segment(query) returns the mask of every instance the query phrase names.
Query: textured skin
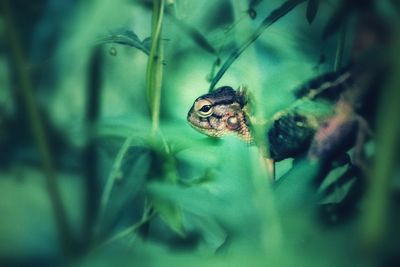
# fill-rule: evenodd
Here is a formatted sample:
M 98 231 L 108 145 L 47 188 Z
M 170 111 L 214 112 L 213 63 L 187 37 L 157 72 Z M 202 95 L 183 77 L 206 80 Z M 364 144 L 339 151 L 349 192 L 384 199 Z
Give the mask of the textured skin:
M 352 136 L 356 127 L 350 115 L 338 117 L 334 112 L 329 116 L 310 111 L 305 113 L 302 107 L 309 103 L 328 102 L 332 105 L 337 103 L 344 93 L 352 87 L 352 77 L 348 71 L 343 72 L 326 74 L 313 79 L 295 91 L 295 95 L 298 99 L 295 105 L 291 108 L 281 111 L 274 115 L 267 127 L 266 134 L 269 146 L 269 157 L 275 161 L 279 161 L 288 158 L 296 157 L 306 153 L 311 148 L 309 155 L 315 157 L 322 157 L 330 154 L 329 150 L 335 150 L 347 136 Z M 221 87 L 196 99 L 188 114 L 187 120 L 194 128 L 205 134 L 215 137 L 220 137 L 227 134 L 236 134 L 250 144 L 253 140 L 249 116 L 246 111 L 247 100 L 244 92 L 236 91 L 229 87 Z M 213 109 L 211 115 L 204 117 L 195 109 L 200 109 L 201 105 L 195 106 L 205 100 L 212 103 Z M 227 120 L 234 117 L 241 123 L 238 127 L 229 127 Z
M 192 127 L 204 134 L 214 137 L 220 137 L 229 134 L 236 134 L 242 139 L 247 142 L 251 142 L 252 139 L 250 131 L 248 117 L 244 110 L 247 102 L 243 92 L 233 90 L 231 87 L 224 86 L 211 93 L 202 96 L 196 99 L 189 112 L 188 111 L 187 119 Z M 202 101 L 209 101 L 213 110 L 209 116 L 201 116 L 196 109 L 196 104 Z M 228 123 L 234 119 L 237 123 L 231 124 Z
M 289 112 L 274 120 L 272 125 L 267 132 L 270 153 L 270 157 L 276 161 L 279 161 L 291 157 L 295 157 L 307 150 L 315 133 L 315 129 L 307 124 L 307 118 L 294 112 Z

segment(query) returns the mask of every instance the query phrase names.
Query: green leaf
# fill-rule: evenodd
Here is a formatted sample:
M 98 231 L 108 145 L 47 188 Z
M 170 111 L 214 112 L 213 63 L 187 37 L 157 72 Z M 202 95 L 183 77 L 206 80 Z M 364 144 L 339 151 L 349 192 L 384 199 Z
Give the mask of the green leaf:
M 196 29 L 184 23 L 173 16 L 174 19 L 178 25 L 198 46 L 202 48 L 206 51 L 212 54 L 216 54 L 217 53 L 216 49 L 212 46 L 203 34 Z
M 207 169 L 205 173 L 201 176 L 197 178 L 193 179 L 180 179 L 179 182 L 184 186 L 189 186 L 187 187 L 194 186 L 203 185 L 208 184 L 215 181 L 215 175 L 212 170 L 213 169 Z
M 182 209 L 180 204 L 172 199 L 169 198 L 163 194 L 160 194 L 157 190 L 158 185 L 154 184 L 150 184 L 148 188 L 149 197 L 154 208 L 164 222 L 175 232 L 184 237 L 183 216 Z
M 254 20 L 256 18 L 257 14 L 258 13 L 254 10 L 256 9 L 250 8 L 247 10 L 247 12 L 250 18 Z
M 341 27 L 343 24 L 351 14 L 355 13 L 355 12 L 358 7 L 353 1 L 342 1 L 331 17 L 329 19 L 324 29 L 322 34 L 322 38 L 323 40 L 332 35 L 338 32 Z
M 313 22 L 316 16 L 318 10 L 319 4 L 319 0 L 309 0 L 307 5 L 306 16 L 307 20 L 309 23 L 310 24 Z
M 123 29 L 109 36 L 103 38 L 99 40 L 99 44 L 112 43 L 126 45 L 132 47 L 134 47 L 140 50 L 146 54 L 149 55 L 150 51 L 149 49 L 148 40 L 150 38 L 146 38 L 142 42 L 138 37 L 133 31 Z
M 164 12 L 177 26 L 181 28 L 181 30 L 185 33 L 198 45 L 206 51 L 212 54 L 216 54 L 217 52 L 215 48 L 211 45 L 207 39 L 200 31 L 188 24 L 182 21 L 181 19 L 177 18 L 173 11 L 172 13 L 170 9 L 166 8 Z M 148 9 L 151 7 L 151 1 L 140 1 L 139 3 L 144 7 Z
M 231 53 L 221 68 L 215 76 L 212 81 L 209 87 L 209 91 L 211 92 L 227 70 L 238 57 L 262 34 L 264 30 L 271 26 L 271 25 L 291 11 L 294 8 L 301 3 L 305 2 L 307 0 L 289 0 L 284 3 L 278 8 L 274 10 L 265 18 L 261 24 L 255 31 L 241 46 Z

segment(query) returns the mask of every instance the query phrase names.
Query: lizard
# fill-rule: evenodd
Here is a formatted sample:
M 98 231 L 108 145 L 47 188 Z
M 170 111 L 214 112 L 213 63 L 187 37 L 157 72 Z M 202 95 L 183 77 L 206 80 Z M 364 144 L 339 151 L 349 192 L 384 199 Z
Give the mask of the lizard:
M 262 152 L 268 160 L 271 171 L 274 177 L 274 166 L 276 162 L 289 158 L 298 158 L 305 155 L 307 159 L 318 162 L 323 166 L 347 151 L 354 146 L 353 162 L 365 173 L 363 145 L 368 137 L 374 136 L 370 126 L 375 120 L 375 109 L 380 96 L 381 87 L 385 82 L 390 63 L 385 53 L 387 45 L 391 41 L 392 32 L 390 26 L 385 19 L 374 13 L 365 12 L 358 20 L 355 30 L 354 38 L 349 60 L 346 66 L 336 71 L 317 76 L 299 87 L 294 92 L 295 100 L 293 104 L 275 114 L 262 126 L 265 130 L 261 138 L 265 139 L 267 146 L 267 151 Z M 223 86 L 196 98 L 187 115 L 187 120 L 192 127 L 204 134 L 214 137 L 220 137 L 233 133 L 249 144 L 260 143 L 259 133 L 254 130 L 260 128 L 251 111 L 251 98 L 245 90 L 235 90 L 229 86 Z M 321 107 L 324 112 L 314 112 Z
M 275 181 L 275 163 L 288 158 L 296 158 L 306 154 L 307 158 L 326 162 L 338 154 L 347 150 L 356 143 L 357 130 L 364 120 L 357 113 L 353 106 L 357 106 L 354 99 L 358 100 L 360 96 L 354 97 L 355 92 L 360 83 L 354 80 L 354 75 L 357 71 L 356 68 L 347 67 L 338 72 L 332 72 L 316 77 L 294 91 L 297 100 L 287 108 L 278 112 L 264 124 L 268 150 L 264 154 L 267 159 L 267 166 Z M 218 138 L 226 135 L 233 134 L 249 144 L 255 144 L 255 120 L 251 111 L 251 101 L 246 90 L 241 89 L 235 90 L 229 86 L 222 86 L 209 93 L 202 95 L 195 100 L 187 115 L 187 120 L 192 127 L 200 132 L 209 136 Z

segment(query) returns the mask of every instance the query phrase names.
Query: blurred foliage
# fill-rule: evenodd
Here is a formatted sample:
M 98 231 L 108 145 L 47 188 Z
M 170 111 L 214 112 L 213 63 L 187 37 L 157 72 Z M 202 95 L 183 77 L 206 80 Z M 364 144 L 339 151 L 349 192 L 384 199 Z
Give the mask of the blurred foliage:
M 399 264 L 399 147 L 399 68 L 400 6 L 396 1 L 316 0 L 260 1 L 248 0 L 199 1 L 181 0 L 48 1 L 1 0 L 0 7 L 0 266 L 55 266 L 67 264 L 79 266 L 279 266 L 391 266 Z M 278 182 L 271 183 L 257 147 L 246 145 L 232 136 L 222 140 L 207 138 L 193 130 L 186 122 L 186 115 L 194 100 L 218 84 L 238 87 L 244 83 L 254 97 L 257 118 L 268 119 L 276 112 L 295 105 L 294 90 L 308 79 L 351 63 L 357 33 L 356 20 L 366 14 L 380 17 L 390 30 L 384 44 L 374 52 L 391 63 L 384 72 L 390 77 L 379 85 L 377 112 L 371 111 L 374 136 L 365 144 L 366 170 L 361 170 L 351 163 L 350 155 L 335 161 L 327 173 L 321 174 L 318 166 L 303 159 L 287 159 L 277 163 Z M 300 107 L 303 113 L 331 114 L 331 107 L 310 102 Z M 366 66 L 379 65 L 372 56 Z

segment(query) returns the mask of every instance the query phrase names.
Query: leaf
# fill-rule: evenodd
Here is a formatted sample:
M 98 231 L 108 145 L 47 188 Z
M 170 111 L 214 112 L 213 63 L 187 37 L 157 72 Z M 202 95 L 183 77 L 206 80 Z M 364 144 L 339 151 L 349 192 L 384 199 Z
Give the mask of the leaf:
M 315 204 L 318 196 L 315 190 L 312 186 L 312 183 L 318 171 L 318 165 L 303 160 L 302 161 L 294 163 L 294 166 L 274 184 L 275 200 L 279 210 L 283 212 L 294 211 L 298 210 L 300 206 L 302 210 Z
M 288 13 L 294 8 L 301 3 L 307 0 L 289 0 L 284 3 L 278 8 L 272 11 L 263 21 L 255 31 L 239 48 L 232 52 L 218 72 L 212 80 L 209 87 L 209 92 L 211 92 L 227 70 L 238 57 L 263 33 L 263 31 L 273 24 L 275 22 Z
M 179 19 L 177 18 L 172 14 L 167 12 L 167 13 L 178 26 L 198 45 L 206 51 L 212 54 L 216 54 L 217 52 L 215 48 L 210 44 L 205 36 L 199 31 L 195 28 L 185 23 Z
M 142 43 L 145 48 L 149 51 L 150 51 L 151 43 L 151 37 L 146 37 L 148 38 L 143 39 Z
M 359 8 L 355 2 L 351 1 L 342 1 L 339 6 L 335 11 L 328 21 L 327 24 L 324 29 L 322 35 L 322 39 L 324 40 L 328 37 L 336 33 L 340 28 L 349 16 L 356 11 L 357 8 Z
M 206 51 L 210 53 L 215 54 L 217 53 L 216 49 L 209 43 L 207 39 L 200 31 L 193 27 L 187 24 L 175 16 L 175 14 L 169 9 L 165 9 L 165 14 L 168 15 L 171 20 L 175 23 L 198 45 Z M 152 6 L 146 1 L 141 1 L 139 2 L 143 7 L 147 8 L 149 8 Z M 144 39 L 143 44 L 145 41 Z
M 250 18 L 254 20 L 256 18 L 257 14 L 258 13 L 254 10 L 256 9 L 250 8 L 247 10 L 247 12 Z
M 140 50 L 146 54 L 149 55 L 150 51 L 148 43 L 148 38 L 144 39 L 143 43 L 133 31 L 123 29 L 119 32 L 117 32 L 109 36 L 103 38 L 99 40 L 100 45 L 101 44 L 108 43 L 112 43 L 126 45 L 132 47 L 134 47 Z
M 253 8 L 262 2 L 264 0 L 249 0 L 249 6 L 248 4 L 249 8 Z
M 183 218 L 182 209 L 179 203 L 175 200 L 170 198 L 164 194 L 159 192 L 159 187 L 163 188 L 163 185 L 153 183 L 148 186 L 148 193 L 150 197 L 151 202 L 154 208 L 160 216 L 165 223 L 175 232 L 184 237 Z
M 178 20 L 177 21 L 179 25 L 183 30 L 185 32 L 192 38 L 194 42 L 206 51 L 212 54 L 216 54 L 217 53 L 215 49 L 201 33 L 196 29 Z
M 309 23 L 310 24 L 313 22 L 316 16 L 318 10 L 319 4 L 319 0 L 309 0 L 307 5 L 306 16 L 307 20 Z
M 193 179 L 180 179 L 179 182 L 184 186 L 190 187 L 191 186 L 195 186 L 208 184 L 215 181 L 215 175 L 212 170 L 213 169 L 207 169 L 205 173 L 201 176 L 197 178 Z
M 108 192 L 109 196 L 109 200 L 101 206 L 101 216 L 99 219 L 98 226 L 100 230 L 107 230 L 112 224 L 114 222 L 121 218 L 124 213 L 130 209 L 131 202 L 143 188 L 146 180 L 145 178 L 148 172 L 150 158 L 148 152 L 140 148 L 138 148 L 128 153 L 121 159 L 116 158 L 116 161 L 120 160 L 119 166 L 116 166 L 117 162 L 114 163 L 113 169 L 110 175 L 115 175 L 112 188 L 109 188 L 110 192 Z M 118 156 L 121 157 L 121 150 Z M 118 171 L 119 172 L 114 174 L 114 171 Z

